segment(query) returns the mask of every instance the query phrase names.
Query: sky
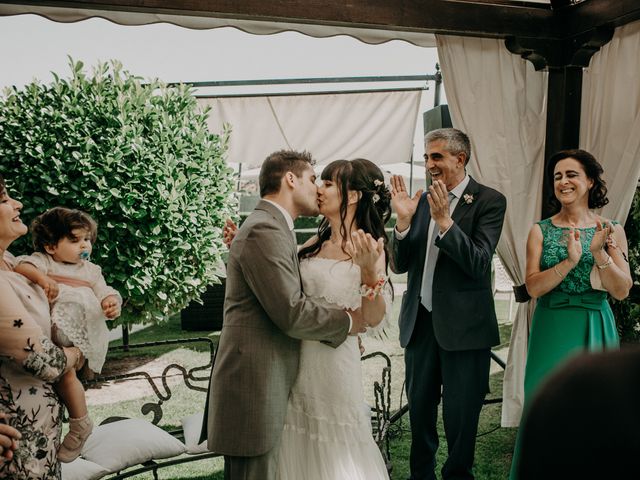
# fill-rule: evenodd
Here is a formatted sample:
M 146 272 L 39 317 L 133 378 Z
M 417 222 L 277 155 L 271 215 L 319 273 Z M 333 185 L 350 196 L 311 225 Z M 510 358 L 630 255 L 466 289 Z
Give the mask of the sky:
M 293 32 L 270 35 L 252 35 L 233 28 L 223 28 L 208 30 L 192 30 L 168 24 L 158 24 L 143 26 L 121 26 L 102 19 L 92 19 L 70 24 L 57 23 L 35 15 L 0 17 L 0 89 L 13 85 L 20 87 L 35 79 L 45 82 L 52 80 L 52 70 L 63 76 L 68 74 L 68 55 L 89 65 L 116 58 L 131 72 L 146 78 L 156 77 L 167 82 L 322 77 L 400 75 L 425 75 L 434 73 L 437 57 L 436 48 L 418 47 L 403 41 L 392 41 L 379 45 L 370 45 L 346 36 L 317 39 Z M 400 84 L 350 84 L 313 86 L 241 87 L 201 91 L 206 94 L 280 92 L 289 92 L 314 89 L 325 90 L 336 89 L 411 87 L 425 84 L 415 82 Z M 433 106 L 434 83 L 429 81 L 429 89 L 422 94 L 421 112 Z M 421 160 L 423 151 L 420 121 L 414 139 L 414 160 Z

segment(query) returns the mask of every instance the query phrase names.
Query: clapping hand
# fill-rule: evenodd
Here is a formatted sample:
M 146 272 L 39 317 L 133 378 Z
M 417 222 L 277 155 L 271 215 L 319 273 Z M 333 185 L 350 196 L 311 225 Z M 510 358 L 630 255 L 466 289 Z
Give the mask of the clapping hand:
M 568 235 L 567 242 L 567 248 L 568 258 L 571 263 L 575 265 L 579 262 L 582 255 L 582 245 L 580 241 L 580 231 L 575 228 L 571 228 Z
M 448 230 L 452 223 L 450 212 L 449 195 L 445 183 L 437 179 L 429 188 L 427 199 L 430 206 L 430 215 L 439 227 L 440 233 Z
M 371 277 L 375 280 L 377 276 L 377 270 L 376 265 L 378 260 L 384 251 L 384 242 L 381 237 L 377 241 L 369 234 L 360 229 L 352 233 L 351 242 L 346 244 L 346 251 L 351 257 L 353 263 L 359 266 L 362 273 L 362 277 Z
M 237 225 L 230 219 L 227 219 L 223 228 L 223 241 L 227 248 L 230 248 L 231 244 L 237 233 L 238 229 Z
M 594 234 L 590 245 L 590 249 L 591 253 L 595 253 L 600 250 L 604 249 L 608 239 L 611 235 L 612 231 L 612 227 L 610 223 L 606 223 L 602 218 L 598 217 L 596 221 L 596 230 Z
M 413 197 L 410 197 L 404 183 L 403 177 L 398 175 L 391 175 L 391 204 L 397 215 L 397 221 L 396 225 L 399 232 L 406 230 L 409 226 L 418 206 L 419 200 L 424 190 L 418 190 Z

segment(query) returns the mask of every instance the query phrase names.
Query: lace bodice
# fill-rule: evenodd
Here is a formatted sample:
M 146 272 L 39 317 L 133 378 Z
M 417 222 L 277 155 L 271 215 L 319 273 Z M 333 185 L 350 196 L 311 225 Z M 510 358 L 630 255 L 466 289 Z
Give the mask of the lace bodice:
M 300 269 L 304 293 L 309 297 L 323 301 L 326 305 L 337 306 L 342 308 L 355 309 L 360 307 L 362 299 L 359 292 L 361 281 L 360 268 L 348 260 L 342 261 L 320 257 L 311 257 L 301 260 Z M 383 295 L 386 305 L 385 318 L 375 329 L 371 329 L 367 332 L 379 333 L 390 317 L 392 305 L 392 291 L 388 282 L 383 290 Z
M 590 249 L 591 242 L 596 229 L 595 227 L 579 228 L 580 234 L 580 239 L 582 246 L 582 255 L 578 263 L 566 276 L 562 281 L 554 290 L 569 293 L 585 293 L 593 290 L 590 281 L 590 273 L 594 263 L 594 259 Z M 569 232 L 569 227 L 558 227 L 553 224 L 550 218 L 538 222 L 543 235 L 543 245 L 540 266 L 541 270 L 545 270 L 551 268 L 559 262 L 568 258 L 567 245 L 567 236 Z

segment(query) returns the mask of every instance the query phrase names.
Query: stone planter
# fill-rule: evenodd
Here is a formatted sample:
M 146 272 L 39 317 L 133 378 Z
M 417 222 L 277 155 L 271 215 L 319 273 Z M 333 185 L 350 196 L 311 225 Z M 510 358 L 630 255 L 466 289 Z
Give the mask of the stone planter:
M 206 291 L 200 296 L 203 304 L 193 301 L 181 312 L 181 329 L 188 331 L 218 331 L 222 329 L 223 312 L 226 278 L 221 278 L 221 284 L 216 284 L 208 286 Z

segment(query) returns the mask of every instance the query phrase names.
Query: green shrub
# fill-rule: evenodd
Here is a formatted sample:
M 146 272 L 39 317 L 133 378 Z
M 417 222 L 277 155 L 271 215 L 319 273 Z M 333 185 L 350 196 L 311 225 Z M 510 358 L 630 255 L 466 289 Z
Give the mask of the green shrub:
M 627 238 L 629 249 L 629 262 L 633 281 L 633 285 L 629 297 L 622 301 L 611 300 L 611 304 L 618 327 L 621 339 L 625 343 L 636 343 L 640 342 L 640 235 L 640 188 L 637 188 L 629 214 L 625 223 L 625 231 Z
M 94 216 L 99 226 L 98 241 L 94 248 L 93 261 L 102 266 L 106 281 L 119 291 L 125 300 L 121 322 L 131 323 L 161 320 L 184 307 L 210 284 L 219 282 L 217 276 L 223 248 L 221 230 L 225 218 L 232 216 L 234 202 L 232 172 L 222 159 L 227 149 L 228 131 L 216 136 L 207 130 L 208 110 L 200 111 L 188 86 L 169 88 L 156 79 L 142 85 L 141 79 L 123 70 L 118 62 L 99 64 L 90 75 L 83 72 L 83 63 L 70 60 L 71 76 L 67 79 L 56 77 L 50 85 L 32 83 L 21 89 L 6 89 L 0 100 L 0 168 L 15 196 L 24 202 L 23 218 L 27 221 L 48 208 L 59 205 L 84 210 Z M 11 247 L 15 254 L 31 251 L 26 238 Z

